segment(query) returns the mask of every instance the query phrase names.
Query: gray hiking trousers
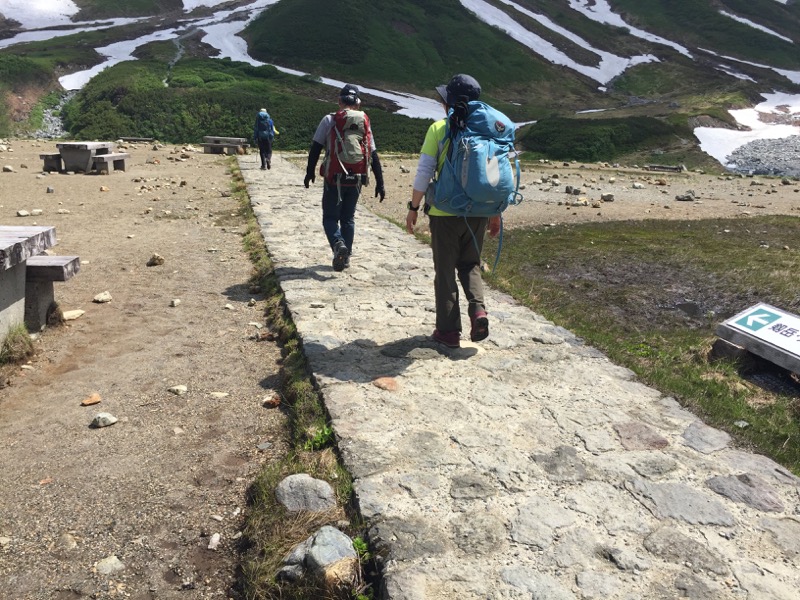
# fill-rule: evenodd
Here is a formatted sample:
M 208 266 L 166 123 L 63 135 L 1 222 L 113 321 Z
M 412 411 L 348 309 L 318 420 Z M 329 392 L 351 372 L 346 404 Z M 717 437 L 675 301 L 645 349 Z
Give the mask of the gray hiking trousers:
M 488 218 L 474 217 L 467 218 L 452 216 L 429 216 L 435 274 L 434 282 L 436 309 L 436 328 L 441 332 L 462 331 L 458 284 L 460 283 L 468 303 L 468 315 L 472 320 L 477 312 L 485 311 L 484 291 L 480 268 L 482 247 L 488 222 Z

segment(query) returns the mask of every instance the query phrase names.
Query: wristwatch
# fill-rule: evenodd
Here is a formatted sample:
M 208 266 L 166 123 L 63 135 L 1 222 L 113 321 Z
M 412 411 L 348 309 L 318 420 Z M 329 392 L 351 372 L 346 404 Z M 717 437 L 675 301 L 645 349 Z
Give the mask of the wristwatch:
M 412 205 L 412 201 L 409 200 L 407 206 L 409 211 L 418 212 L 420 208 L 420 206 L 415 207 Z

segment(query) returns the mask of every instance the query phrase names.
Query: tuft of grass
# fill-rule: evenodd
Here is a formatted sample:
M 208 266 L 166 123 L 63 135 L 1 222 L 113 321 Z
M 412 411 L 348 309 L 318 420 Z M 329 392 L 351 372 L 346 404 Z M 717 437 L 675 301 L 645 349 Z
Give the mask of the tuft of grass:
M 758 218 L 693 221 L 649 221 L 575 225 L 505 231 L 501 259 L 495 271 L 486 277 L 492 284 L 604 352 L 613 362 L 630 368 L 645 383 L 678 400 L 709 423 L 728 432 L 741 445 L 758 450 L 800 475 L 800 445 L 793 442 L 800 437 L 800 378 L 760 361 L 742 364 L 726 360 L 711 360 L 709 356 L 717 324 L 761 301 L 794 313 L 800 312 L 800 297 L 796 286 L 800 252 L 792 242 L 800 222 L 797 217 L 771 216 Z M 766 388 L 755 375 L 760 373 L 767 380 L 786 384 Z M 485 246 L 486 256 L 495 256 L 496 242 L 490 239 Z M 688 303 L 695 309 L 691 316 L 679 308 Z M 736 421 L 747 421 L 747 428 L 736 427 Z
M 251 600 L 321 600 L 327 597 L 317 583 L 306 578 L 292 583 L 277 580 L 276 575 L 284 559 L 294 547 L 316 532 L 322 525 L 349 523 L 342 530 L 352 537 L 359 535 L 362 527 L 354 510 L 352 476 L 342 467 L 335 450 L 335 437 L 320 394 L 311 381 L 310 374 L 294 324 L 291 320 L 242 178 L 236 158 L 229 157 L 229 168 L 232 176 L 231 191 L 248 223 L 242 243 L 253 265 L 250 283 L 258 286 L 267 297 L 266 318 L 271 331 L 282 347 L 281 378 L 281 394 L 286 400 L 292 449 L 282 460 L 267 465 L 250 486 L 248 494 L 249 508 L 244 529 L 245 546 L 241 564 L 239 583 L 245 597 Z M 276 500 L 275 489 L 281 480 L 295 473 L 303 473 L 328 482 L 336 493 L 337 507 L 323 513 L 291 513 Z M 371 589 L 360 582 L 356 588 L 348 591 L 348 597 L 371 600 Z
M 18 364 L 24 361 L 34 354 L 33 344 L 30 336 L 24 324 L 19 324 L 10 328 L 0 348 L 0 365 L 7 364 Z

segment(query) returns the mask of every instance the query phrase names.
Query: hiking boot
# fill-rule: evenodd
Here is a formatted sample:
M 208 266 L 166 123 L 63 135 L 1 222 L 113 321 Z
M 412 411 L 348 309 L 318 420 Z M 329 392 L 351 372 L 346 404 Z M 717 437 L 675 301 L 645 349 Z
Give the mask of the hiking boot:
M 267 160 L 266 164 L 266 168 L 269 169 L 271 169 L 271 160 Z
M 437 329 L 435 329 L 432 336 L 433 340 L 446 346 L 452 348 L 460 348 L 460 332 L 456 331 L 451 331 L 441 332 Z
M 471 318 L 472 325 L 470 333 L 470 340 L 473 342 L 481 341 L 487 338 L 489 334 L 489 325 L 487 313 L 482 311 L 476 313 L 472 319 Z
M 260 168 L 262 169 L 260 170 L 266 170 L 266 166 L 262 164 Z
M 344 269 L 346 269 L 350 267 L 350 253 L 348 253 L 347 257 L 346 257 L 344 265 Z
M 349 253 L 348 249 L 343 241 L 339 241 L 335 246 L 332 264 L 333 270 L 339 272 L 344 270 Z

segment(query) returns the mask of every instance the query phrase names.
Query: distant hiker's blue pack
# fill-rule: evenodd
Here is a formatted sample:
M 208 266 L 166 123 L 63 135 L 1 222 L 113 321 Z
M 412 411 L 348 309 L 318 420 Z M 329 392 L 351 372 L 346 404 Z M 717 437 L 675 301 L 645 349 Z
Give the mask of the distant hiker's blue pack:
M 263 140 L 274 138 L 274 124 L 269 114 L 265 112 L 259 112 L 257 119 L 257 134 L 259 138 Z
M 434 195 L 426 201 L 442 211 L 459 216 L 486 217 L 499 215 L 510 205 L 519 203 L 523 198 L 519 192 L 520 174 L 519 162 L 514 149 L 515 129 L 514 123 L 501 112 L 480 101 L 469 101 L 466 106 L 466 116 L 463 129 L 452 130 L 451 120 L 453 109 L 449 113 L 445 135 L 451 139 L 446 160 L 436 180 Z M 514 164 L 512 168 L 510 153 L 514 153 Z

